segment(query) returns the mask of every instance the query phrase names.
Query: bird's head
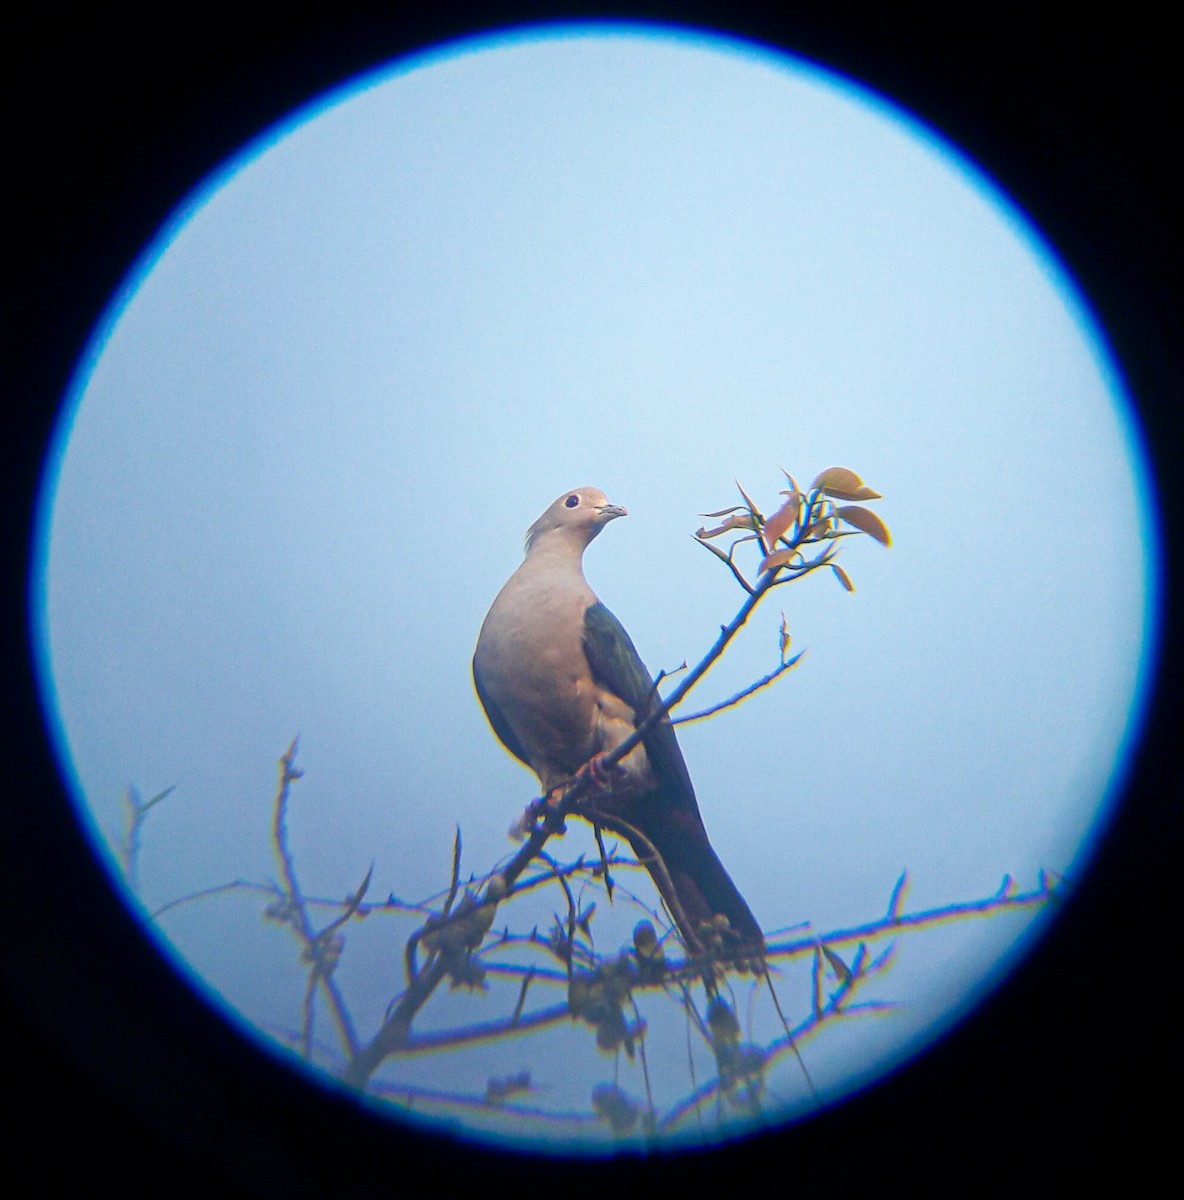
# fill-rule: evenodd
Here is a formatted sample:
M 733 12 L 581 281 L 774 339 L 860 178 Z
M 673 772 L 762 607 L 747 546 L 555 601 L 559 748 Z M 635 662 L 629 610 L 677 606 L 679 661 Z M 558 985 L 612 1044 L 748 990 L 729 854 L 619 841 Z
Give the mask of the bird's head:
M 589 544 L 604 525 L 615 518 L 627 515 L 626 508 L 610 503 L 603 492 L 593 487 L 580 487 L 566 492 L 559 496 L 532 525 L 526 534 L 526 549 L 528 553 L 536 544 L 552 535 L 574 540 L 581 549 Z

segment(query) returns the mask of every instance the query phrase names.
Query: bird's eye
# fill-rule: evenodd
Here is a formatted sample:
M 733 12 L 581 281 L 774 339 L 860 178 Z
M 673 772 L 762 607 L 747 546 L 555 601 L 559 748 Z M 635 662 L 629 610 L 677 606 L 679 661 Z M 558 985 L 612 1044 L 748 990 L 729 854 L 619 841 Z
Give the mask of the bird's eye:
M 565 503 L 568 508 L 573 508 L 579 505 L 579 497 L 573 494 L 568 496 Z

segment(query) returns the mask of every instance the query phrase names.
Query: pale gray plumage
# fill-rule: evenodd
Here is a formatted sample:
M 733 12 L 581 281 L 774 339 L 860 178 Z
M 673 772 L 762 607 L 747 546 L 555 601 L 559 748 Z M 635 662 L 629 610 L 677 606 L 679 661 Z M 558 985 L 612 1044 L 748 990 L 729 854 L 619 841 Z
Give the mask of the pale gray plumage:
M 650 676 L 623 627 L 599 601 L 583 575 L 582 552 L 608 522 L 627 513 L 596 488 L 584 487 L 563 493 L 528 531 L 526 557 L 496 598 L 482 626 L 473 661 L 475 688 L 495 732 L 509 750 L 537 773 L 545 793 L 570 780 L 594 756 L 612 751 L 640 725 L 656 694 Z M 595 797 L 595 822 L 622 834 L 649 868 L 691 951 L 704 950 L 704 925 L 725 916 L 724 944 L 758 952 L 764 947 L 760 927 L 710 845 L 687 770 L 670 723 L 659 722 L 613 772 L 610 795 Z

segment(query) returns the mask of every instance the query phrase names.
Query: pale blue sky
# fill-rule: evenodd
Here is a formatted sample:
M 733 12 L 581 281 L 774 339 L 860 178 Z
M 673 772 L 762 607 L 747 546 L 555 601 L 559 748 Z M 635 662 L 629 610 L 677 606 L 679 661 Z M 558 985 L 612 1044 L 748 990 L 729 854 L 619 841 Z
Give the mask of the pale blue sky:
M 593 483 L 631 511 L 589 549 L 586 574 L 655 671 L 700 657 L 743 598 L 725 571 L 690 540 L 704 513 L 737 502 L 734 479 L 771 510 L 786 468 L 805 481 L 832 464 L 853 467 L 878 491 L 894 548 L 852 538 L 841 555 L 858 591 L 819 576 L 777 592 L 697 698 L 718 700 L 775 666 L 780 606 L 806 659 L 790 678 L 727 716 L 680 734 L 713 843 L 767 930 L 810 920 L 818 930 L 876 917 L 907 866 L 915 908 L 986 895 L 1009 873 L 1028 888 L 1041 868 L 1074 875 L 1114 778 L 1147 645 L 1154 553 L 1146 471 L 1118 374 L 1080 296 L 1018 211 L 935 136 L 840 78 L 729 42 L 621 31 L 485 41 L 375 75 L 305 111 L 246 150 L 182 208 L 133 273 L 80 368 L 57 481 L 48 491 L 44 666 L 85 806 L 102 836 L 119 834 L 123 788 L 178 789 L 147 826 L 139 875 L 148 906 L 233 878 L 267 879 L 275 759 L 298 732 L 302 768 L 289 827 L 306 889 L 341 897 L 376 863 L 372 896 L 423 897 L 445 884 L 455 823 L 463 829 L 467 870 L 485 871 L 510 849 L 505 830 L 533 794 L 533 777 L 498 746 L 472 692 L 468 663 L 484 611 L 520 558 L 523 531 L 562 489 Z M 916 936 L 881 989 L 902 1011 L 812 1046 L 811 1071 L 832 1089 L 893 1056 L 969 995 L 1024 927 L 1012 919 Z M 301 986 L 293 944 L 240 898 L 177 911 L 161 924 L 178 951 L 246 1016 L 272 1030 L 296 1027 Z M 352 936 L 343 973 L 365 1033 L 399 985 L 399 928 Z M 470 1066 L 441 1061 L 397 1068 L 395 1077 L 480 1089 L 500 1049 Z M 582 1035 L 583 1076 L 565 1042 L 552 1098 L 612 1073 Z M 558 852 L 573 858 L 592 838 L 574 826 Z M 547 1069 L 516 1043 L 504 1064 Z M 784 992 L 800 1017 L 809 999 L 796 978 Z

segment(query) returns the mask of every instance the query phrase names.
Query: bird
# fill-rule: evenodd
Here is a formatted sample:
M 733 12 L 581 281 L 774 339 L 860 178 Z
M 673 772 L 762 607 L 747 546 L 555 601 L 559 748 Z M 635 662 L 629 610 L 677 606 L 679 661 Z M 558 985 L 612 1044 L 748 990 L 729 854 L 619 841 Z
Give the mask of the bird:
M 655 683 L 620 621 L 603 605 L 584 578 L 583 552 L 607 524 L 628 514 L 596 487 L 577 487 L 560 495 L 527 530 L 524 559 L 497 595 L 482 624 L 471 665 L 475 689 L 491 727 L 508 751 L 537 774 L 545 796 L 553 796 L 582 772 L 590 774 L 590 797 L 575 810 L 598 826 L 624 837 L 650 874 L 690 954 L 742 958 L 765 954 L 761 927 L 711 845 L 684 758 L 668 715 L 656 723 L 614 768 L 606 771 L 599 761 L 626 740 L 660 701 Z

